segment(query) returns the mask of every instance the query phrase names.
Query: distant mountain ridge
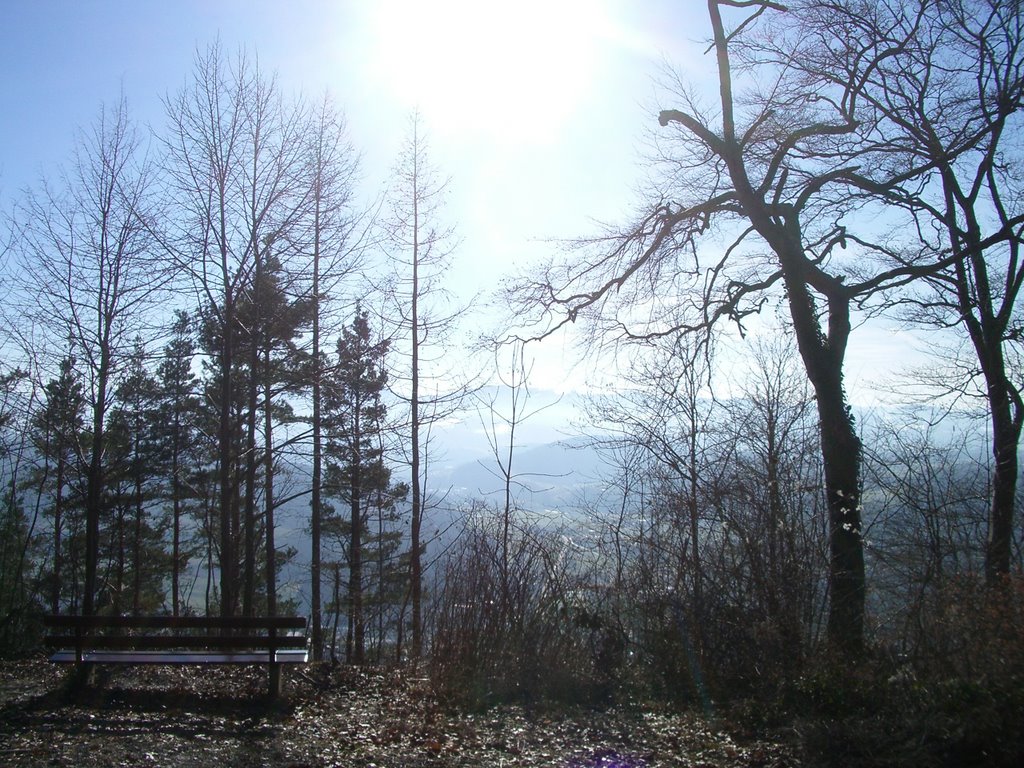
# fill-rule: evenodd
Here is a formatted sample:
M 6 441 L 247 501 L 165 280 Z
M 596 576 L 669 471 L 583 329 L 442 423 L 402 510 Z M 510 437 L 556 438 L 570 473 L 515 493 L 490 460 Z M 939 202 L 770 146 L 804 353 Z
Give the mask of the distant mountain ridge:
M 585 438 L 578 437 L 518 448 L 514 451 L 511 465 L 513 493 L 521 507 L 543 509 L 567 508 L 577 504 L 583 492 L 597 488 L 604 484 L 603 478 L 607 473 L 599 452 L 588 444 Z M 487 501 L 504 500 L 504 480 L 495 460 L 492 456 L 462 463 L 450 468 L 435 471 L 431 485 L 437 490 L 450 489 L 452 494 L 460 500 L 468 501 L 475 498 Z

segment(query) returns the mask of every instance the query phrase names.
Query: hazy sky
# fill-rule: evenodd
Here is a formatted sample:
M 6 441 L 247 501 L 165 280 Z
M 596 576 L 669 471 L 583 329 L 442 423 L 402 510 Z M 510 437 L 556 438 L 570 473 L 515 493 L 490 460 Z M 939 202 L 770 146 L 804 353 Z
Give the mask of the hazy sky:
M 114 101 L 123 87 L 134 117 L 159 129 L 164 117 L 160 97 L 177 91 L 191 74 L 195 52 L 219 38 L 230 53 L 241 45 L 258 54 L 262 70 L 276 72 L 285 92 L 301 91 L 313 97 L 328 89 L 347 116 L 354 145 L 364 156 L 365 192 L 372 193 L 385 183 L 414 108 L 419 108 L 428 129 L 436 163 L 452 177 L 451 217 L 465 237 L 464 252 L 478 261 L 510 260 L 532 239 L 583 234 L 589 218 L 616 218 L 630 194 L 639 137 L 656 120 L 653 79 L 676 47 L 682 56 L 702 29 L 679 11 L 688 5 L 674 0 L 639 3 L 595 0 L 522 0 L 510 5 L 467 0 L 343 2 L 266 2 L 207 0 L 169 2 L 42 0 L 4 3 L 4 44 L 0 48 L 0 179 L 7 196 L 69 156 L 75 127 L 90 125 L 103 101 Z
M 467 0 L 337 0 L 175 0 L 171 3 L 141 0 L 0 0 L 4 20 L 0 62 L 0 199 L 6 208 L 21 189 L 69 159 L 76 128 L 90 126 L 103 102 L 115 102 L 123 88 L 135 120 L 160 130 L 164 119 L 161 97 L 175 93 L 191 75 L 195 53 L 219 39 L 229 53 L 244 46 L 266 72 L 276 72 L 283 90 L 317 97 L 327 89 L 347 116 L 352 144 L 363 155 L 361 195 L 370 200 L 384 188 L 414 108 L 419 109 L 428 131 L 434 162 L 453 179 L 447 214 L 462 238 L 452 273 L 464 288 L 488 290 L 502 274 L 553 252 L 552 239 L 594 233 L 594 221 L 621 221 L 631 209 L 633 190 L 643 171 L 639 158 L 645 133 L 655 128 L 659 101 L 655 82 L 667 62 L 697 84 L 713 82 L 712 62 L 699 43 L 708 33 L 702 4 L 678 0 L 523 0 L 508 4 Z M 851 343 L 848 383 L 872 376 L 881 349 L 892 344 L 891 332 L 861 327 Z M 568 375 L 561 364 L 571 357 L 555 343 L 548 345 L 533 373 L 535 387 L 559 389 L 591 374 L 579 367 Z
M 464 0 L 313 1 L 187 0 L 164 2 L 97 0 L 2 0 L 4 25 L 0 65 L 0 194 L 7 206 L 19 190 L 69 159 L 76 127 L 89 127 L 103 101 L 114 102 L 123 88 L 134 118 L 159 130 L 164 118 L 161 97 L 176 92 L 191 74 L 195 53 L 219 38 L 229 53 L 244 45 L 265 71 L 276 72 L 284 91 L 317 96 L 328 90 L 346 114 L 353 144 L 363 156 L 363 197 L 373 198 L 386 183 L 414 107 L 422 112 L 436 164 L 452 178 L 448 215 L 461 236 L 455 271 L 466 286 L 489 287 L 501 273 L 552 251 L 551 239 L 592 233 L 594 220 L 615 221 L 628 210 L 639 165 L 637 158 L 643 134 L 657 123 L 654 81 L 666 60 L 683 67 L 705 32 L 700 5 L 674 0 L 519 0 L 510 4 Z

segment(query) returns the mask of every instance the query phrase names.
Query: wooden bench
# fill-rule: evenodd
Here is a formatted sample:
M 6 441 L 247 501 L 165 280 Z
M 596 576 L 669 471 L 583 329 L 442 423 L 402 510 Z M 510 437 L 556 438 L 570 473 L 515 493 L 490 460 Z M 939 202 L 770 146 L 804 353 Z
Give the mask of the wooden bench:
M 83 674 L 93 665 L 176 664 L 267 664 L 269 668 L 269 693 L 273 698 L 281 693 L 281 665 L 303 663 L 308 660 L 305 632 L 307 621 L 304 617 L 85 616 L 51 615 L 44 618 L 46 646 L 56 651 L 49 657 L 52 663 L 74 663 Z

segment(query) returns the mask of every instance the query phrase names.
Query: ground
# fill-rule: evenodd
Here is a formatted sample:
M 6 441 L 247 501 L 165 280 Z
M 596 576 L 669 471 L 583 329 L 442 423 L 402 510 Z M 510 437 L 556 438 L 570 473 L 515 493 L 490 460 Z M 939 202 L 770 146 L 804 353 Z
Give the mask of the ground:
M 265 702 L 266 671 L 256 667 L 131 667 L 112 669 L 95 685 L 71 697 L 65 687 L 68 668 L 33 660 L 0 663 L 0 766 L 65 766 L 79 768 L 119 766 L 168 766 L 234 768 L 243 766 L 400 768 L 426 766 L 557 766 L 565 768 L 656 768 L 661 766 L 786 768 L 799 765 L 792 749 L 782 744 L 733 738 L 727 726 L 690 713 L 677 713 L 636 705 L 601 710 L 503 707 L 470 713 L 439 704 L 424 680 L 411 671 L 339 668 L 321 665 L 286 671 L 285 696 L 275 704 Z

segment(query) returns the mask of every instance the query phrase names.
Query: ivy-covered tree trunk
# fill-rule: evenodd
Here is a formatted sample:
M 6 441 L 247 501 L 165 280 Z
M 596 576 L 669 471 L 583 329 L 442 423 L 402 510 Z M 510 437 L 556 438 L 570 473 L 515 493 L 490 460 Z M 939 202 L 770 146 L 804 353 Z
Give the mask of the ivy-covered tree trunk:
M 863 652 L 865 605 L 865 570 L 862 535 L 860 467 L 861 457 L 861 442 L 855 431 L 852 413 L 844 398 L 839 371 L 834 367 L 818 380 L 811 378 L 817 400 L 827 504 L 829 515 L 829 574 L 830 606 L 827 628 L 831 646 L 856 658 Z M 827 349 L 812 353 L 825 358 L 828 354 Z
M 789 251 L 781 234 L 778 250 L 782 259 L 793 329 L 808 378 L 816 394 L 827 505 L 829 513 L 829 575 L 830 605 L 827 628 L 830 644 L 841 653 L 855 657 L 862 653 L 865 603 L 865 573 L 861 525 L 861 445 L 843 386 L 843 367 L 847 343 L 851 328 L 849 300 L 840 281 L 821 280 L 818 287 L 830 293 L 827 310 L 828 328 L 824 333 L 800 263 L 805 257 L 802 251 Z M 790 247 L 795 250 L 800 247 L 798 238 Z
M 1018 472 L 1018 455 L 1024 411 L 1018 406 L 1012 408 L 1008 388 L 992 381 L 989 386 L 989 401 L 991 410 L 992 446 L 994 465 L 992 476 L 992 495 L 989 518 L 989 531 L 986 549 L 985 566 L 986 579 L 991 584 L 996 584 L 1011 572 L 1013 536 L 1013 524 L 1015 513 Z

